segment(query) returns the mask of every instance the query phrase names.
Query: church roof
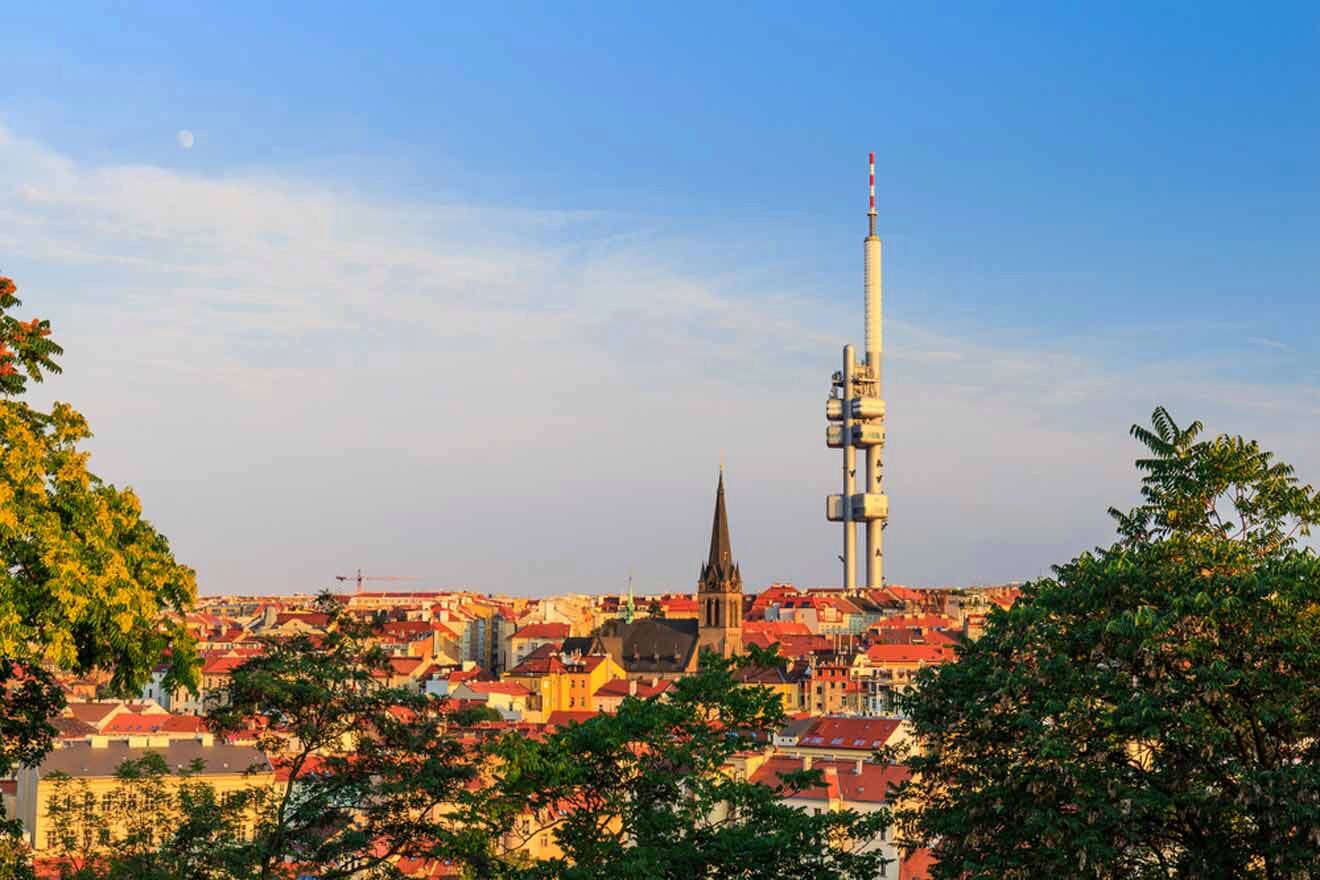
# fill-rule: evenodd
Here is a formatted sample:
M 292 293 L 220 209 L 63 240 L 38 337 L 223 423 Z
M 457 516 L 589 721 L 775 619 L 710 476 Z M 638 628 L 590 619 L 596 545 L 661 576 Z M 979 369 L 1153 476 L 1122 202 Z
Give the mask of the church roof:
M 731 543 L 726 509 L 723 473 L 721 468 L 718 483 L 709 554 L 708 566 L 732 566 L 732 558 Z
M 713 519 L 708 561 L 701 567 L 701 582 L 721 583 L 737 579 L 739 591 L 742 587 L 738 567 L 733 560 L 725 497 L 723 471 L 721 468 L 717 490 L 716 502 Z
M 616 662 L 629 673 L 676 673 L 688 670 L 697 647 L 698 635 L 698 621 L 689 618 L 673 619 L 646 617 L 627 623 L 617 620 L 608 621 L 600 632 L 600 642 Z

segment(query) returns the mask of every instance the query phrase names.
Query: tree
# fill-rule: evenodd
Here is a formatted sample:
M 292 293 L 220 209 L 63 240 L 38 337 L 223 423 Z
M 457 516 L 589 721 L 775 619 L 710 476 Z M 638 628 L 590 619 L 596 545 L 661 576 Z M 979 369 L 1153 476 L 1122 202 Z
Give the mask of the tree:
M 1137 461 L 1144 503 L 1127 513 L 1110 510 L 1118 524 L 1119 541 L 1056 567 L 1054 576 L 1028 584 L 1011 610 L 992 612 L 981 640 L 960 648 L 957 662 L 924 670 L 905 702 L 919 747 L 899 818 L 909 843 L 934 845 L 944 878 L 1178 877 L 1306 878 L 1320 876 L 1320 588 L 1320 558 L 1298 542 L 1320 518 L 1320 496 L 1256 443 L 1228 435 L 1201 441 L 1199 422 L 1182 429 L 1163 408 L 1155 410 L 1151 428 L 1134 426 L 1131 433 L 1151 454 Z
M 767 688 L 737 686 L 732 663 L 706 653 L 699 673 L 676 681 L 663 699 L 626 697 L 617 712 L 567 726 L 540 739 L 510 733 L 492 745 L 493 779 L 467 820 L 492 847 L 485 861 L 471 857 L 481 876 L 555 880 L 589 880 L 593 878 L 755 878 L 761 880 L 788 878 L 872 878 L 879 875 L 881 853 L 869 848 L 889 820 L 883 811 L 864 816 L 850 811 L 809 814 L 783 802 L 783 797 L 822 782 L 819 770 L 788 773 L 777 788 L 740 777 L 728 764 L 741 749 L 761 750 L 784 721 L 781 699 Z M 562 857 L 532 862 L 525 851 L 530 839 L 539 833 L 551 833 Z
M 253 876 L 253 851 L 244 841 L 243 830 L 255 820 L 267 794 L 257 783 L 219 795 L 211 784 L 194 778 L 205 769 L 201 760 L 173 774 L 159 754 L 149 752 L 139 759 L 125 761 L 117 770 L 114 788 L 97 797 L 86 781 L 53 774 L 54 788 L 46 804 L 50 825 L 50 845 L 56 856 L 63 880 L 227 880 Z
M 328 621 L 326 633 L 265 642 L 265 652 L 237 668 L 208 721 L 220 736 L 257 731 L 259 744 L 290 783 L 274 790 L 250 846 L 255 855 L 251 877 L 270 880 L 292 865 L 320 880 L 398 876 L 392 864 L 398 858 L 445 858 L 454 855 L 463 833 L 444 817 L 477 771 L 461 745 L 449 736 L 442 704 L 412 688 L 387 686 L 391 659 L 371 644 L 372 628 L 349 617 L 335 597 L 325 593 L 317 602 Z
M 459 727 L 474 727 L 484 722 L 498 722 L 502 720 L 499 711 L 487 705 L 477 705 L 455 709 L 449 712 L 448 717 L 450 724 Z
M 13 280 L 0 276 L 0 776 L 11 771 L 16 762 L 31 763 L 50 749 L 54 730 L 47 721 L 65 704 L 49 670 L 108 671 L 112 687 L 119 692 L 138 691 L 165 654 L 170 655 L 170 684 L 196 685 L 195 655 L 181 616 L 196 598 L 194 572 L 174 560 L 166 540 L 141 515 L 141 505 L 132 491 L 109 485 L 87 470 L 88 454 L 77 447 L 91 435 L 86 420 L 67 403 L 57 403 L 47 412 L 23 400 L 29 384 L 60 371 L 56 359 L 63 351 L 50 337 L 50 322 L 35 318 L 21 322 L 10 313 L 21 304 Z

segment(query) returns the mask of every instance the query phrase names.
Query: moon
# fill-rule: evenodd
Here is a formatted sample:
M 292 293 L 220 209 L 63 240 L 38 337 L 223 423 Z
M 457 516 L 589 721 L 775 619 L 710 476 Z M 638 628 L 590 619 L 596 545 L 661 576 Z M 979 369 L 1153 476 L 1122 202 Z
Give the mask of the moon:
M 179 130 L 176 135 L 177 142 L 182 149 L 187 150 L 191 149 L 195 142 L 194 134 L 188 130 Z

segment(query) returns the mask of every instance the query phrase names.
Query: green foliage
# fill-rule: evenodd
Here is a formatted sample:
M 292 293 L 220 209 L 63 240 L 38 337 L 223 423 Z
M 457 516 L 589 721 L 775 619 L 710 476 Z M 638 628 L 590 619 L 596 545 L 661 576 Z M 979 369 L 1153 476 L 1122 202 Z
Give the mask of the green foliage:
M 0 657 L 0 774 L 16 766 L 35 763 L 50 749 L 56 730 L 48 721 L 57 715 L 65 704 L 63 692 L 52 674 L 41 666 L 25 665 Z
M 31 854 L 21 834 L 21 824 L 16 820 L 0 820 L 0 876 L 8 880 L 35 880 L 35 874 L 31 860 Z
M 883 812 L 862 816 L 848 811 L 813 815 L 783 803 L 781 798 L 820 781 L 819 771 L 793 774 L 775 789 L 740 778 L 726 763 L 743 749 L 759 750 L 785 720 L 779 696 L 765 688 L 738 687 L 730 663 L 707 653 L 697 674 L 677 681 L 663 699 L 625 698 L 616 714 L 598 716 L 534 740 L 513 733 L 494 743 L 495 778 L 468 817 L 472 827 L 494 846 L 478 864 L 482 876 L 552 880 L 589 880 L 593 878 L 871 878 L 879 875 L 880 855 L 860 848 L 880 834 L 889 817 Z M 524 855 L 529 836 L 549 826 L 563 857 L 532 863 Z
M 458 743 L 446 735 L 446 718 L 439 703 L 411 688 L 386 687 L 383 683 L 391 668 L 387 656 L 369 644 L 372 629 L 344 614 L 338 601 L 327 593 L 318 602 L 331 621 L 327 635 L 267 642 L 266 653 L 235 669 L 224 702 L 213 709 L 209 721 L 218 733 L 238 733 L 258 721 L 260 745 L 293 782 L 276 793 L 252 843 L 257 871 L 253 876 L 269 880 L 288 859 L 322 880 L 396 876 L 389 860 L 395 857 L 448 857 L 455 851 L 458 832 L 440 816 L 440 809 L 454 802 L 476 771 Z
M 196 684 L 195 656 L 181 617 L 195 599 L 194 573 L 174 560 L 166 539 L 141 517 L 141 506 L 132 491 L 107 484 L 87 470 L 88 454 L 77 447 L 91 435 L 85 419 L 67 404 L 57 403 L 48 411 L 36 409 L 20 398 L 30 382 L 60 371 L 54 359 L 62 350 L 49 337 L 49 322 L 17 320 L 8 312 L 20 304 L 12 281 L 0 276 L 0 689 L 0 707 L 5 746 L 0 749 L 0 774 L 14 757 L 28 759 L 49 747 L 50 729 L 35 716 L 49 707 L 49 689 L 27 687 L 42 666 L 77 671 L 108 670 L 116 692 L 138 692 L 166 652 L 171 658 L 172 683 Z
M 1028 584 L 1012 610 L 992 612 L 981 640 L 961 648 L 958 662 L 923 671 L 906 703 L 921 750 L 910 759 L 917 776 L 897 817 L 910 842 L 934 845 L 940 861 L 936 876 L 948 878 L 1177 877 L 1307 878 L 1317 876 L 1320 845 L 1320 559 L 1296 542 L 1320 517 L 1320 497 L 1255 443 L 1228 437 L 1198 442 L 1199 424 L 1181 429 L 1164 410 L 1156 410 L 1152 427 L 1132 430 L 1152 455 L 1139 461 L 1144 505 L 1116 516 L 1121 541 L 1055 568 L 1055 577 Z
M 451 724 L 460 727 L 472 727 L 485 722 L 499 722 L 502 717 L 496 709 L 486 705 L 480 705 L 456 709 L 449 712 L 448 717 Z

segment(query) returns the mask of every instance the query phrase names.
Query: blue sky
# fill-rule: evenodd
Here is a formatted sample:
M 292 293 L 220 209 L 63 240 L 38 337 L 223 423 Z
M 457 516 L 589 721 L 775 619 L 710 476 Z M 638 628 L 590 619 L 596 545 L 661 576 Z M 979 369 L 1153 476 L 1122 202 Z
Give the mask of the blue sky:
M 517 592 L 614 589 L 632 566 L 642 588 L 688 588 L 697 571 L 719 455 L 727 460 L 735 550 L 751 583 L 837 581 L 837 531 L 821 520 L 838 464 L 822 445 L 821 401 L 843 341 L 858 341 L 866 150 L 875 149 L 885 276 L 890 411 L 888 573 L 900 583 L 968 583 L 1031 576 L 1108 536 L 1104 507 L 1134 494 L 1126 427 L 1161 402 L 1218 430 L 1255 435 L 1320 481 L 1320 356 L 1315 331 L 1320 303 L 1320 15 L 1308 4 L 1083 7 L 962 5 L 943 9 L 673 4 L 664 8 L 505 4 L 478 12 L 424 5 L 365 16 L 361 6 L 29 7 L 8 12 L 0 43 L 0 264 L 68 348 L 67 373 L 44 392 L 73 401 L 93 419 L 95 464 L 111 480 L 134 485 L 207 591 L 315 589 L 347 567 Z

